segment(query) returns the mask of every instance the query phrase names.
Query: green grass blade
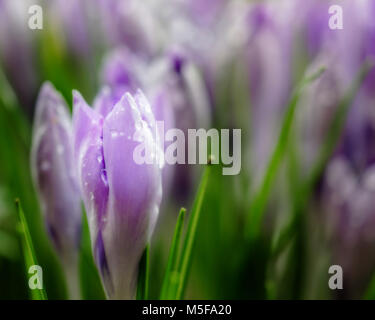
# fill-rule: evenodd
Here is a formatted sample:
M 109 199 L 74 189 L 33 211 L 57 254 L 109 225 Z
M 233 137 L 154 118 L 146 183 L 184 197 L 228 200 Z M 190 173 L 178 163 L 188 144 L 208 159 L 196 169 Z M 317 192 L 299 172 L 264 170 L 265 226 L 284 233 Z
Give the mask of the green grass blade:
M 149 245 L 147 245 L 144 251 L 139 264 L 139 268 L 138 281 L 136 299 L 139 300 L 147 300 L 148 298 L 149 275 Z
M 81 295 L 82 299 L 89 300 L 105 300 L 106 296 L 103 289 L 98 271 L 95 265 L 92 253 L 90 237 L 88 224 L 87 220 L 86 215 L 83 208 L 82 221 L 82 231 L 81 244 L 79 258 L 79 267 L 80 277 Z
M 195 243 L 196 233 L 202 206 L 205 195 L 210 174 L 211 170 L 211 166 L 207 164 L 195 198 L 190 218 L 183 245 L 183 248 L 181 252 L 181 258 L 178 270 L 179 280 L 179 284 L 177 288 L 177 292 L 175 298 L 179 300 L 183 298 L 184 293 L 186 286 L 188 276 L 191 263 L 194 244 Z
M 258 231 L 271 189 L 273 183 L 281 163 L 283 156 L 288 144 L 288 140 L 292 125 L 296 108 L 302 91 L 305 87 L 319 77 L 324 71 L 323 67 L 311 76 L 304 79 L 294 92 L 285 114 L 283 120 L 279 137 L 270 159 L 262 181 L 258 190 L 255 194 L 255 197 L 251 205 L 249 218 L 245 229 L 248 238 L 252 239 L 256 237 Z
M 163 281 L 162 286 L 161 292 L 160 299 L 168 299 L 174 293 L 170 291 L 172 286 L 173 288 L 176 278 L 174 277 L 176 270 L 177 265 L 178 267 L 178 261 L 180 254 L 180 245 L 181 241 L 185 215 L 186 213 L 186 208 L 181 208 L 178 216 L 174 234 L 169 255 L 166 271 Z
M 22 240 L 22 244 L 25 262 L 26 272 L 26 276 L 29 277 L 29 268 L 34 265 L 38 265 L 32 241 L 25 216 L 19 200 L 16 200 L 16 205 L 19 216 L 20 222 L 20 228 Z M 30 290 L 32 300 L 47 300 L 47 295 L 44 288 L 40 289 Z

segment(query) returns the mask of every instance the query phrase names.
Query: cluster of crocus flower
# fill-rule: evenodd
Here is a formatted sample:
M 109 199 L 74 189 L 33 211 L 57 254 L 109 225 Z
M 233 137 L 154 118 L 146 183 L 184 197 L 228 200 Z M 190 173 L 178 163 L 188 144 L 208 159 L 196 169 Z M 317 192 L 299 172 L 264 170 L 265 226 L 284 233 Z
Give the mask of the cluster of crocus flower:
M 325 214 L 325 220 L 331 235 L 332 253 L 332 263 L 342 266 L 344 273 L 344 288 L 339 294 L 346 298 L 359 298 L 363 296 L 375 268 L 375 263 L 371 253 L 375 245 L 373 233 L 375 217 L 373 172 L 374 168 L 375 126 L 373 109 L 375 98 L 373 87 L 375 70 L 373 67 L 356 93 L 348 114 L 345 127 L 334 155 L 327 166 L 322 181 L 322 197 L 321 206 Z M 333 118 L 342 98 L 356 77 L 361 67 L 375 57 L 374 44 L 375 26 L 370 16 L 375 13 L 374 1 L 344 1 L 340 3 L 344 13 L 344 30 L 333 30 L 322 27 L 321 19 L 328 16 L 328 8 L 333 2 L 310 1 L 306 14 L 313 20 L 306 29 L 308 49 L 313 59 L 313 63 L 327 65 L 327 71 L 306 93 L 301 105 L 301 140 L 303 144 L 305 168 L 311 167 L 317 156 L 319 149 L 324 142 L 324 137 L 329 133 Z
M 162 194 L 161 175 L 162 161 L 151 165 L 138 165 L 133 160 L 133 151 L 141 139 L 152 147 L 159 145 L 154 116 L 148 101 L 140 91 L 133 94 L 126 92 L 116 102 L 109 100 L 98 102 L 95 109 L 89 107 L 78 92 L 74 92 L 73 129 L 64 101 L 51 85 L 47 83 L 42 87 L 35 116 L 33 139 L 32 168 L 48 230 L 64 265 L 72 271 L 76 267 L 80 239 L 81 211 L 80 201 L 81 195 L 87 212 L 94 255 L 108 298 L 133 298 L 135 294 L 138 264 L 142 254 L 155 226 Z
M 172 50 L 161 57 L 155 57 L 137 52 L 139 48 L 135 45 L 115 49 L 105 58 L 101 75 L 102 88 L 95 99 L 91 108 L 77 91 L 73 91 L 73 126 L 69 117 L 65 103 L 59 93 L 48 83 L 41 88 L 34 123 L 32 167 L 41 205 L 52 241 L 62 257 L 63 265 L 75 269 L 76 259 L 66 262 L 65 255 L 70 254 L 76 257 L 79 247 L 81 220 L 80 198 L 84 203 L 88 219 L 93 253 L 107 296 L 116 299 L 134 299 L 139 261 L 154 228 L 159 211 L 163 188 L 168 190 L 176 178 L 181 189 L 175 192 L 186 195 L 190 185 L 191 173 L 187 166 L 178 169 L 168 166 L 163 170 L 163 163 L 138 165 L 133 159 L 133 151 L 141 139 L 147 144 L 159 148 L 158 133 L 155 127 L 155 120 L 162 120 L 166 129 L 177 127 L 184 129 L 207 126 L 209 101 L 203 89 L 203 85 L 192 61 L 177 50 Z M 139 88 L 144 90 L 148 98 L 141 92 Z M 63 245 L 70 248 L 59 248 Z M 64 196 L 58 197 L 61 192 Z
M 108 296 L 112 298 L 133 298 L 138 262 L 155 226 L 161 200 L 161 190 L 168 195 L 171 184 L 177 194 L 189 194 L 192 168 L 135 164 L 132 157 L 135 146 L 134 134 L 141 129 L 148 144 L 158 145 L 158 138 L 154 131 L 155 120 L 163 120 L 166 128 L 177 127 L 185 131 L 189 128 L 207 127 L 218 112 L 218 102 L 223 78 L 228 77 L 227 67 L 239 64 L 245 70 L 244 87 L 250 98 L 251 127 L 249 131 L 254 179 L 261 178 L 279 131 L 278 124 L 290 96 L 294 81 L 305 68 L 326 67 L 326 73 L 304 92 L 298 110 L 296 129 L 299 135 L 303 172 L 310 170 L 331 124 L 339 102 L 364 62 L 375 55 L 375 27 L 371 17 L 375 15 L 374 1 L 340 1 L 344 14 L 344 30 L 329 29 L 329 8 L 335 1 L 306 0 L 301 8 L 301 0 L 286 0 L 278 2 L 246 3 L 239 1 L 180 1 L 168 6 L 163 0 L 144 3 L 134 0 L 124 1 L 98 0 L 101 24 L 115 49 L 106 56 L 101 73 L 102 88 L 93 103 L 93 108 L 89 107 L 78 92 L 74 92 L 73 107 L 73 130 L 63 100 L 50 85 L 44 85 L 37 103 L 32 161 L 34 176 L 51 237 L 63 260 L 77 250 L 80 226 L 79 189 L 88 215 L 94 256 Z M 322 205 L 327 214 L 332 233 L 333 263 L 342 265 L 347 276 L 346 296 L 359 296 L 375 268 L 375 261 L 363 261 L 359 258 L 375 248 L 375 238 L 371 235 L 375 219 L 373 199 L 374 192 L 375 126 L 372 108 L 374 104 L 374 70 L 372 70 L 359 91 L 350 112 L 341 141 L 322 178 L 324 194 Z M 66 29 L 77 28 L 69 42 L 74 51 L 87 53 L 90 43 L 85 25 L 79 18 L 77 25 L 66 23 Z M 225 124 L 232 125 L 232 112 L 228 107 Z M 75 3 L 73 12 L 80 12 L 83 7 Z M 161 6 L 169 9 L 162 13 L 156 9 Z M 69 21 L 69 13 L 61 18 Z

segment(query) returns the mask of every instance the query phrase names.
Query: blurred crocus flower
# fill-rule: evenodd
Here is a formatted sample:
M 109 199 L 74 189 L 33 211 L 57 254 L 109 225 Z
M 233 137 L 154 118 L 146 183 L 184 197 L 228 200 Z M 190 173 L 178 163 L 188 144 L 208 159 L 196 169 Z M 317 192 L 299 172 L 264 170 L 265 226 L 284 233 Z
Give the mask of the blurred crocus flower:
M 68 277 L 68 281 L 72 279 L 71 294 L 79 293 L 72 286 L 78 286 L 76 282 L 77 255 L 80 242 L 81 218 L 81 203 L 79 189 L 73 159 L 73 141 L 71 123 L 67 107 L 62 97 L 53 87 L 50 83 L 45 83 L 41 88 L 37 102 L 33 131 L 31 159 L 31 168 L 41 207 L 49 234 L 56 249 L 61 258 Z
M 165 121 L 165 130 L 168 130 L 172 124 L 177 128 L 182 130 L 187 138 L 188 129 L 207 128 L 211 120 L 210 117 L 209 98 L 202 79 L 199 74 L 194 63 L 187 57 L 178 50 L 171 50 L 167 55 L 158 61 L 156 61 L 152 67 L 154 75 L 153 83 L 148 83 L 147 86 L 155 100 L 155 113 L 158 118 Z M 173 167 L 173 176 L 170 176 L 173 193 L 174 198 L 181 202 L 186 203 L 195 179 L 195 172 L 193 168 L 187 164 L 182 164 Z M 188 143 L 185 141 L 185 153 L 187 154 Z M 165 168 L 172 170 L 170 166 Z M 169 144 L 165 144 L 166 149 Z
M 101 15 L 102 24 L 110 42 L 117 46 L 121 45 L 125 46 L 134 52 L 144 57 L 152 57 L 160 47 L 160 39 L 161 35 L 159 22 L 156 17 L 156 12 L 152 11 L 151 0 L 142 1 L 132 0 L 123 1 L 111 0 L 98 0 L 98 4 Z
M 87 56 L 92 53 L 93 45 L 93 39 L 91 39 L 91 34 L 90 29 L 94 29 L 95 25 L 91 21 L 93 15 L 98 14 L 93 10 L 92 1 L 83 0 L 79 1 L 71 0 L 55 0 L 53 1 L 46 1 L 45 4 L 48 5 L 48 18 L 50 18 L 52 24 L 61 28 L 61 32 L 64 36 L 69 50 L 78 57 Z
M 33 49 L 33 41 L 35 38 L 35 32 L 28 28 L 27 22 L 29 18 L 28 12 L 28 8 L 36 2 L 31 0 L 19 1 L 0 0 L 0 59 L 3 65 L 4 70 L 8 78 L 18 97 L 23 108 L 30 114 L 33 107 L 35 96 L 37 92 L 37 75 L 35 65 Z
M 350 108 L 342 135 L 334 154 L 327 167 L 321 182 L 322 209 L 327 213 L 326 219 L 330 232 L 333 250 L 332 263 L 342 266 L 344 274 L 344 288 L 339 294 L 346 298 L 361 298 L 375 268 L 375 260 L 370 257 L 375 247 L 375 239 L 372 231 L 375 226 L 374 194 L 375 134 L 375 125 L 373 107 L 375 99 L 374 91 L 370 89 L 372 84 L 373 69 L 355 94 L 353 103 Z M 371 12 L 370 1 L 354 2 L 342 1 L 344 12 L 350 12 L 346 17 L 344 29 L 334 35 L 327 31 L 312 65 L 326 66 L 327 70 L 315 83 L 309 86 L 301 99 L 300 112 L 303 117 L 299 119 L 299 125 L 302 129 L 300 137 L 302 138 L 301 153 L 305 172 L 309 172 L 328 136 L 340 102 L 354 80 L 362 65 L 369 59 L 374 59 L 374 52 L 371 42 L 375 29 L 373 24 L 368 24 L 367 13 Z
M 374 36 L 375 25 L 369 25 L 365 17 L 370 7 L 363 7 L 364 3 L 371 4 L 367 1 L 359 2 L 342 1 L 344 12 L 350 12 L 345 21 L 346 25 L 351 27 L 335 32 L 326 27 L 324 38 L 320 44 L 320 50 L 316 55 L 310 66 L 313 70 L 325 65 L 326 71 L 319 79 L 309 86 L 302 96 L 298 110 L 301 116 L 298 122 L 301 129 L 303 164 L 305 169 L 310 168 L 316 157 L 320 147 L 328 133 L 339 103 L 345 93 L 349 88 L 363 64 L 368 60 L 374 59 L 375 55 L 374 46 L 370 45 Z M 370 89 L 375 70 L 374 67 L 356 95 L 353 105 L 351 106 L 345 131 L 345 144 L 356 145 L 357 152 L 353 152 L 350 157 L 362 157 L 368 152 L 364 146 L 365 142 L 368 141 L 366 121 L 372 118 L 371 105 L 374 100 L 374 91 Z M 329 6 L 318 1 L 321 14 L 325 13 Z
M 317 70 L 323 66 L 327 67 L 324 73 L 315 81 L 308 86 L 301 95 L 300 102 L 297 109 L 296 119 L 299 143 L 301 152 L 301 160 L 302 172 L 307 174 L 317 159 L 321 146 L 330 130 L 339 103 L 341 98 L 349 87 L 352 80 L 345 76 L 345 71 L 342 64 L 336 62 L 338 58 L 336 54 L 326 53 L 322 52 L 311 64 L 307 70 L 307 75 L 313 70 Z
M 375 237 L 373 231 L 375 227 L 375 168 L 374 164 L 358 173 L 349 159 L 344 156 L 336 156 L 330 163 L 326 171 L 324 183 L 324 208 L 327 212 L 331 235 L 331 240 L 333 251 L 331 263 L 342 266 L 344 274 L 344 288 L 338 294 L 345 298 L 362 298 L 372 277 L 375 267 L 375 260 L 372 253 L 375 249 Z
M 147 67 L 146 61 L 125 47 L 121 47 L 111 51 L 105 58 L 101 71 L 101 81 L 103 86 L 110 89 L 112 98 L 115 103 L 122 97 L 125 92 L 135 93 L 138 88 L 143 87 L 143 77 Z M 100 94 L 94 103 L 99 103 L 101 99 Z
M 257 4 L 251 6 L 247 16 L 248 32 L 248 37 L 244 52 L 246 65 L 248 72 L 248 77 L 252 122 L 252 142 L 253 146 L 252 151 L 255 158 L 253 162 L 255 166 L 254 171 L 262 174 L 279 131 L 280 118 L 284 111 L 290 95 L 291 81 L 291 59 L 289 31 L 285 23 L 278 19 L 277 10 L 278 6 L 270 6 L 263 4 Z
M 239 1 L 216 0 L 210 1 L 189 1 L 181 0 L 164 12 L 163 21 L 168 25 L 167 32 L 169 40 L 165 47 L 170 49 L 171 43 L 183 53 L 188 64 L 192 63 L 198 67 L 202 76 L 204 89 L 208 92 L 209 102 L 213 108 L 218 103 L 218 99 L 221 80 L 225 79 L 227 75 L 228 66 L 234 59 L 238 58 L 237 51 L 242 45 L 245 40 L 247 27 L 245 24 L 245 15 L 247 4 Z
M 220 19 L 220 15 L 226 7 L 226 4 L 230 1 L 226 0 L 213 0 L 209 1 L 201 0 L 183 0 L 182 5 L 186 8 L 187 13 L 191 15 L 192 19 L 201 24 L 209 25 L 215 22 L 216 19 Z
M 78 168 L 78 176 L 88 217 L 94 257 L 98 268 L 108 297 L 114 299 L 129 299 L 134 298 L 138 271 L 138 264 L 144 249 L 152 234 L 158 215 L 162 193 L 161 178 L 162 161 L 156 161 L 151 164 L 137 164 L 133 158 L 133 152 L 141 140 L 147 145 L 160 151 L 154 116 L 145 96 L 139 91 L 135 94 L 125 93 L 115 105 L 111 104 L 101 110 L 106 110 L 103 114 L 89 107 L 78 92 L 74 92 L 74 135 L 75 157 Z M 157 152 L 156 157 L 161 153 Z
M 291 27 L 294 33 L 295 40 L 302 41 L 302 49 L 300 50 L 304 55 L 308 54 L 310 58 L 314 58 L 320 51 L 334 36 L 337 30 L 330 30 L 328 23 L 330 18 L 329 9 L 333 2 L 322 0 L 306 0 L 302 6 L 300 0 L 289 0 L 290 6 L 286 12 L 287 20 L 291 21 L 293 18 L 293 24 Z M 300 57 L 300 59 L 307 58 L 305 57 Z

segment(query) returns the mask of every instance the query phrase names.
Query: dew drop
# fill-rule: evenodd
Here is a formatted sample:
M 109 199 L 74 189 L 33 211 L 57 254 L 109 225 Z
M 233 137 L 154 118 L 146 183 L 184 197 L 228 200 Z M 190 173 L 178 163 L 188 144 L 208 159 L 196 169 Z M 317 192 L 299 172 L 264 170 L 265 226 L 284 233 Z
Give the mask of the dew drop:
M 101 172 L 101 179 L 106 187 L 107 185 L 108 187 L 108 181 L 106 169 L 102 169 Z

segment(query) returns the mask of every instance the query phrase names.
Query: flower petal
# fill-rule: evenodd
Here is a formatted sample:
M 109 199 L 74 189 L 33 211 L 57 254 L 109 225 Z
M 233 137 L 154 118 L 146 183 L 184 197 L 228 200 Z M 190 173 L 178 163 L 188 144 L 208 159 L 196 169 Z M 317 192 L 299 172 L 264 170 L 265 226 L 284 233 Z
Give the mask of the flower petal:
M 59 253 L 66 262 L 70 262 L 77 251 L 79 245 L 81 221 L 81 210 L 79 189 L 75 177 L 75 169 L 73 159 L 73 152 L 70 120 L 66 104 L 61 96 L 50 83 L 45 83 L 41 89 L 37 103 L 33 132 L 31 159 L 31 167 L 42 209 L 50 235 Z
M 108 187 L 105 163 L 103 153 L 103 144 L 102 133 L 103 117 L 89 107 L 80 94 L 76 90 L 73 94 L 74 112 L 73 114 L 74 132 L 75 157 L 78 168 L 78 176 L 83 198 L 88 215 L 92 241 L 93 245 L 96 243 L 99 231 L 102 225 L 106 211 L 108 198 Z
M 161 172 L 158 164 L 137 164 L 133 158 L 133 151 L 140 142 L 131 138 L 137 137 L 137 132 L 143 134 L 145 144 L 151 147 L 156 145 L 147 122 L 143 120 L 137 104 L 130 94 L 125 94 L 105 120 L 103 128 L 103 140 L 104 156 L 108 175 L 109 193 L 108 211 L 106 225 L 103 231 L 103 238 L 111 276 L 113 280 L 114 290 L 111 296 L 115 298 L 133 298 L 138 263 L 146 244 L 152 233 L 158 214 L 161 197 Z

